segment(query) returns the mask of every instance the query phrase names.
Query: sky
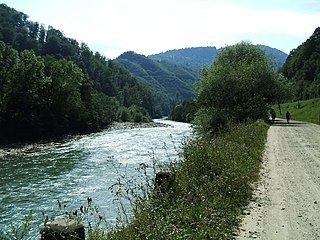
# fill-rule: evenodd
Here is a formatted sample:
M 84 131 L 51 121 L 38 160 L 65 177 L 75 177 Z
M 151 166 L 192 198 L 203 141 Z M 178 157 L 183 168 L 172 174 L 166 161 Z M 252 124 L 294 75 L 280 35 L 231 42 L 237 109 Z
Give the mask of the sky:
M 63 32 L 66 37 L 76 39 L 79 43 L 84 42 L 94 51 L 98 51 L 106 57 L 112 59 L 127 51 L 133 51 L 139 54 L 148 55 L 160 53 L 168 50 L 195 47 L 214 46 L 218 48 L 244 41 L 248 41 L 254 44 L 261 44 L 276 48 L 288 54 L 293 49 L 297 47 L 311 36 L 315 29 L 320 26 L 320 0 L 1 0 L 0 2 L 28 15 L 29 20 L 53 27 Z

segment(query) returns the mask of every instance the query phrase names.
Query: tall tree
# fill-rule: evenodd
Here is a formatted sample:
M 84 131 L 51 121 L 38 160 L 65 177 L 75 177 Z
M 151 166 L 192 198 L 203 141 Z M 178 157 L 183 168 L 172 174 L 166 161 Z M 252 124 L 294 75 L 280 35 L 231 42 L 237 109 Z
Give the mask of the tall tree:
M 278 88 L 283 85 L 279 83 L 281 76 L 276 73 L 272 65 L 265 56 L 262 50 L 255 46 L 247 42 L 242 42 L 235 45 L 224 48 L 218 55 L 216 59 L 209 68 L 204 71 L 198 87 L 198 102 L 201 109 L 198 114 L 198 122 L 200 119 L 200 125 L 205 123 L 207 129 L 226 122 L 227 121 L 235 121 L 237 122 L 246 120 L 250 118 L 252 119 L 265 118 L 270 105 L 275 102 L 280 98 Z

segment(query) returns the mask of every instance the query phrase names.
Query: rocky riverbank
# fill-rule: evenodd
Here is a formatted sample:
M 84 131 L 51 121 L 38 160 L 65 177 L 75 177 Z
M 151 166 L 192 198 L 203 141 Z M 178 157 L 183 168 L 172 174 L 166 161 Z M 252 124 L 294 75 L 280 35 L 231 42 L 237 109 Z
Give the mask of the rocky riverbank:
M 146 128 L 163 127 L 168 127 L 171 125 L 157 122 L 139 123 L 131 122 L 114 122 L 110 125 L 109 129 L 111 130 L 120 129 L 125 129 L 142 128 Z

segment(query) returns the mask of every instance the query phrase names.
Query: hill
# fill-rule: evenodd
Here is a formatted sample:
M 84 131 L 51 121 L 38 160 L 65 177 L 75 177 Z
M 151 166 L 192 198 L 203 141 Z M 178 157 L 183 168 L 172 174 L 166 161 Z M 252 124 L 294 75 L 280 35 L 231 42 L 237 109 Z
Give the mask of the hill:
M 297 99 L 306 99 L 315 98 L 320 96 L 320 56 L 320 27 L 318 27 L 310 37 L 303 43 L 296 48 L 291 51 L 286 61 L 282 67 L 281 71 L 284 75 L 286 77 L 292 81 L 296 88 Z
M 211 64 L 216 57 L 218 53 L 222 48 L 218 49 L 215 47 L 196 47 L 192 48 L 187 48 L 175 50 L 171 50 L 157 54 L 152 55 L 148 56 L 150 58 L 154 60 L 166 61 L 188 67 L 194 71 L 199 74 L 202 68 Z M 287 54 L 277 49 L 262 45 L 256 45 L 262 49 L 271 60 L 274 64 L 277 69 L 281 67 L 287 58 Z
M 160 61 L 164 61 L 185 66 L 191 69 L 197 73 L 199 73 L 202 67 L 210 65 L 213 60 L 216 56 L 218 52 L 218 50 L 214 47 L 193 47 L 195 48 L 191 48 L 177 49 L 171 50 L 157 54 L 147 56 L 151 59 Z
M 197 78 L 198 74 L 191 69 L 184 66 L 163 61 L 159 61 L 153 60 L 143 55 L 132 52 L 126 52 L 119 56 L 115 61 L 119 63 L 124 67 L 135 77 L 152 88 L 156 93 L 156 102 L 160 104 L 165 114 L 169 114 L 172 107 L 184 100 L 193 99 L 195 95 L 194 87 L 193 85 Z
M 94 52 L 84 43 L 79 43 L 74 39 L 66 37 L 61 31 L 50 26 L 46 28 L 37 22 L 30 21 L 25 13 L 19 12 L 4 4 L 0 4 L 0 137 L 0 141 L 14 141 L 35 140 L 82 132 L 93 132 L 105 127 L 117 119 L 117 112 L 121 109 L 129 108 L 146 115 L 146 111 L 152 116 L 156 116 L 152 90 L 140 81 L 133 77 L 124 67 L 112 60 L 107 59 L 98 52 Z

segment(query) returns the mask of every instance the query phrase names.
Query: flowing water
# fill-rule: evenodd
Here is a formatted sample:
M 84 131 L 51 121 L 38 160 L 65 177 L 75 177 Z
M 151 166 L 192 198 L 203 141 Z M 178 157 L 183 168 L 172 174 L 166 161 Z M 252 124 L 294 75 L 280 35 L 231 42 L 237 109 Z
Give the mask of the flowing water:
M 173 122 L 164 120 L 155 120 L 170 125 L 166 127 L 106 130 L 98 133 L 75 137 L 62 141 L 43 144 L 34 144 L 18 148 L 0 149 L 0 229 L 4 232 L 8 231 L 11 225 L 18 225 L 31 209 L 38 226 L 33 226 L 30 240 L 39 238 L 40 223 L 44 213 L 50 217 L 62 211 L 58 206 L 58 200 L 69 209 L 76 209 L 85 204 L 87 197 L 92 197 L 94 204 L 99 207 L 108 222 L 113 222 L 117 216 L 116 207 L 112 201 L 115 197 L 109 187 L 116 182 L 122 169 L 129 178 L 133 177 L 138 174 L 137 167 L 142 163 L 150 166 L 155 162 L 165 162 L 178 160 L 178 151 L 183 139 L 191 135 L 191 129 L 189 124 Z M 122 167 L 114 168 L 120 164 Z

